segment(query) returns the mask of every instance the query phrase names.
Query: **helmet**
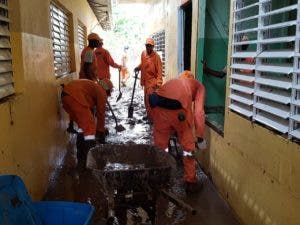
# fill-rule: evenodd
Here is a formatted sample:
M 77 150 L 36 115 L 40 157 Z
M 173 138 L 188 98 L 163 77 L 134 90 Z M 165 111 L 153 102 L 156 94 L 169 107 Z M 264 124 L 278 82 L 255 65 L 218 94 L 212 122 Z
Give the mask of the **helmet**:
M 97 41 L 102 42 L 103 41 L 102 37 L 101 39 L 97 33 L 90 33 L 87 38 L 89 41 L 92 40 L 99 40 Z
M 193 74 L 192 75 L 191 71 L 186 70 L 182 72 L 179 76 L 179 78 L 190 78 L 194 79 L 195 78 Z
M 146 45 L 149 44 L 153 46 L 154 46 L 155 43 L 153 39 L 151 38 L 147 38 L 145 43 Z

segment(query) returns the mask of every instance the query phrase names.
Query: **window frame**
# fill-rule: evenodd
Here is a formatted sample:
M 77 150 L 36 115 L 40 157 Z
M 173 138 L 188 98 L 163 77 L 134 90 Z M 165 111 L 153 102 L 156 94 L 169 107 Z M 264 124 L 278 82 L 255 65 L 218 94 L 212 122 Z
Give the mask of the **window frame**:
M 229 110 L 290 139 L 300 141 L 300 51 L 299 47 L 300 37 L 299 25 L 300 19 L 300 0 L 292 4 L 287 1 L 280 1 L 272 0 L 268 1 L 260 0 L 249 0 L 245 6 L 242 0 L 234 0 L 233 8 L 232 45 L 231 62 L 229 84 L 229 102 L 228 106 Z M 241 49 L 241 45 L 249 45 L 250 49 L 243 52 Z M 246 62 L 245 58 L 254 58 L 255 62 Z M 245 34 L 251 38 L 244 40 L 242 38 Z M 247 70 L 254 71 L 248 74 L 243 73 Z M 251 27 L 257 22 L 257 26 Z M 245 22 L 248 22 L 249 28 Z
M 78 44 L 79 52 L 81 53 L 83 49 L 87 46 L 87 28 L 79 19 L 78 21 L 77 30 Z M 83 43 L 81 48 L 81 42 Z M 79 35 L 82 34 L 82 36 Z M 80 38 L 83 37 L 82 39 Z
M 73 18 L 72 13 L 63 6 L 63 5 L 56 1 L 50 1 L 49 9 L 50 11 L 50 34 L 52 42 L 53 55 L 54 69 L 54 74 L 56 78 L 59 78 L 73 74 L 76 70 L 75 62 L 74 39 Z M 63 17 L 67 20 L 65 21 L 61 21 L 57 18 L 54 18 L 52 14 L 54 10 L 57 15 Z M 67 64 L 67 68 L 63 66 L 58 67 L 55 65 L 61 63 Z M 67 45 L 60 44 L 60 40 L 65 39 Z M 62 34 L 60 29 L 64 30 L 64 34 Z M 64 52 L 64 55 L 57 53 Z M 62 72 L 55 72 L 60 69 Z M 61 61 L 58 61 L 58 58 L 61 58 Z M 60 34 L 65 38 L 61 38 Z M 60 27 L 64 25 L 65 27 Z M 54 20 L 56 20 L 55 22 L 54 24 Z M 54 30 L 54 26 L 56 27 Z M 66 27 L 67 29 L 63 29 Z M 60 39 L 57 41 L 59 37 Z
M 9 4 L 8 0 L 1 0 L 0 3 L 0 22 L 1 26 L 0 33 L 0 65 L 2 65 L 2 67 L 0 67 L 0 103 L 7 101 L 11 96 L 15 95 L 16 91 L 15 89 L 14 82 L 13 66 L 11 38 L 10 29 L 10 24 L 11 20 L 9 10 L 10 10 L 8 4 Z

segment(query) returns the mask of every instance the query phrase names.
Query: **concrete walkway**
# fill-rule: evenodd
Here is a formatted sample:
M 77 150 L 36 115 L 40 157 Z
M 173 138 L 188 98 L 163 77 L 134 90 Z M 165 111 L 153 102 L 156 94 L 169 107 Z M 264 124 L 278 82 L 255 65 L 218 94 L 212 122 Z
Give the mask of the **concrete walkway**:
M 182 200 L 197 210 L 196 216 L 175 205 L 164 198 L 158 196 L 156 207 L 156 225 L 182 224 L 183 225 L 239 225 L 237 220 L 226 203 L 218 193 L 214 186 L 205 174 L 198 168 L 197 173 L 203 184 L 203 189 L 197 193 L 192 195 L 186 195 L 182 179 L 182 166 L 178 165 L 173 175 L 172 184 L 169 191 L 175 194 Z M 44 200 L 58 200 L 84 202 L 88 202 L 95 206 L 94 225 L 106 224 L 105 220 L 107 213 L 107 201 L 102 190 L 103 189 L 97 177 L 90 171 L 77 172 L 74 168 L 76 164 L 75 154 L 75 145 L 76 135 L 72 135 L 69 148 L 62 166 L 58 168 L 51 178 L 48 190 L 45 196 Z M 122 99 L 117 103 L 115 100 L 118 94 L 117 90 L 110 99 L 111 104 L 121 124 L 126 127 L 126 131 L 119 133 L 115 132 L 114 128 L 115 124 L 109 113 L 106 119 L 106 126 L 110 130 L 110 134 L 107 139 L 108 143 L 129 144 L 152 144 L 152 135 L 151 126 L 141 119 L 146 114 L 143 105 L 143 91 L 138 87 L 134 101 L 134 119 L 127 119 L 127 106 L 128 108 L 131 92 L 131 85 L 133 81 L 127 87 L 122 89 L 123 95 Z M 129 218 L 128 224 L 147 224 L 144 219 L 140 223 Z M 141 212 L 141 217 L 145 217 L 145 212 Z

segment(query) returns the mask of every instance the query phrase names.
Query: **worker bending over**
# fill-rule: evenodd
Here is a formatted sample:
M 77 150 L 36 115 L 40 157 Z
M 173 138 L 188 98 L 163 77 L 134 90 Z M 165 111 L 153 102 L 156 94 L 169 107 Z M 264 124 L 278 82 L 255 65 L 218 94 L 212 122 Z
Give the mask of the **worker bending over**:
M 205 121 L 204 105 L 205 97 L 205 87 L 198 81 L 192 78 L 194 77 L 190 71 L 185 71 L 181 74 L 179 79 L 173 79 L 168 81 L 153 93 L 149 97 L 149 105 L 150 103 L 153 118 L 154 134 L 154 145 L 162 149 L 167 149 L 170 136 L 176 133 L 179 143 L 183 149 L 184 180 L 186 184 L 186 191 L 194 190 L 200 187 L 196 174 L 196 162 L 193 154 L 198 144 L 200 145 L 203 141 Z M 195 134 L 197 138 L 196 146 L 192 128 L 195 127 Z
M 149 95 L 159 87 L 161 86 L 163 82 L 162 77 L 162 64 L 161 59 L 157 52 L 153 50 L 155 44 L 153 39 L 151 38 L 147 38 L 145 44 L 146 50 L 143 51 L 141 55 L 141 63 L 135 68 L 135 72 L 140 71 L 141 71 L 141 81 L 140 83 L 143 88 L 144 86 L 144 101 L 147 113 L 148 119 L 152 119 L 149 103 Z
M 70 117 L 70 119 L 76 122 L 79 128 L 79 132 L 78 137 L 83 135 L 84 141 L 84 145 L 81 149 L 77 149 L 78 168 L 84 168 L 86 164 L 87 154 L 90 148 L 95 146 L 96 142 L 96 134 L 100 143 L 105 143 L 105 107 L 108 95 L 109 96 L 113 86 L 109 79 L 105 79 L 97 81 L 93 81 L 85 79 L 77 79 L 79 80 L 74 80 L 64 86 L 62 93 L 62 101 L 63 107 Z M 93 107 L 96 107 L 97 111 L 96 115 L 97 119 L 97 125 L 94 117 L 92 111 Z

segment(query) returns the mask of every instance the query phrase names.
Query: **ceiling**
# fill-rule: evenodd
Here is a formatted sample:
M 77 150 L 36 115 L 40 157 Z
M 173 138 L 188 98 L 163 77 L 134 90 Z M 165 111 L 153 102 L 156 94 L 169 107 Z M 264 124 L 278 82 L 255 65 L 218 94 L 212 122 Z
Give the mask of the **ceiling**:
M 112 27 L 112 7 L 118 4 L 126 4 L 145 3 L 149 3 L 149 0 L 87 0 L 94 13 L 103 29 L 106 30 L 110 30 Z
M 112 25 L 112 0 L 87 0 L 94 13 L 103 29 L 104 30 L 110 30 Z

